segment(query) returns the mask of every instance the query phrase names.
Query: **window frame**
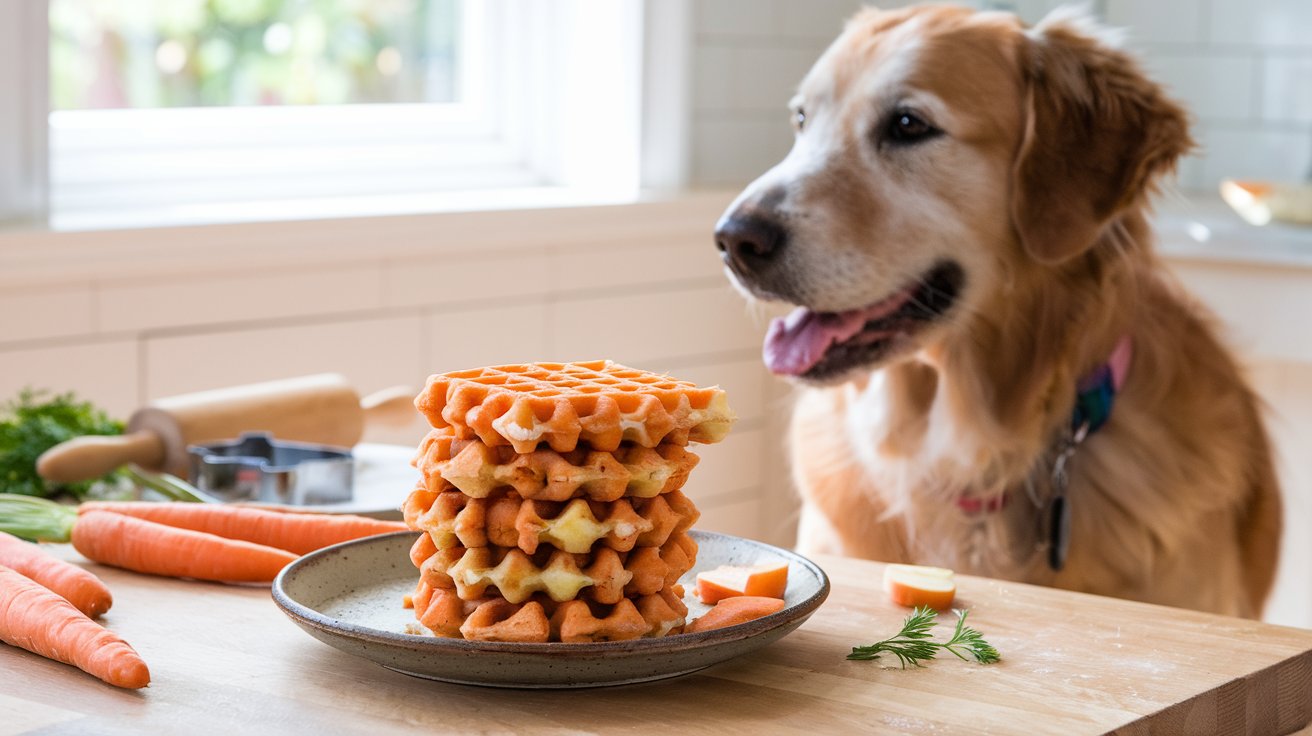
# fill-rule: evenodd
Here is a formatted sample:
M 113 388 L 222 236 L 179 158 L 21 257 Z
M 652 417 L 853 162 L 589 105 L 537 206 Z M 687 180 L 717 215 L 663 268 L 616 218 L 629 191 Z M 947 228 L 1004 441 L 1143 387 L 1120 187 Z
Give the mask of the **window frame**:
M 47 0 L 0 0 L 0 104 L 0 166 L 0 221 L 11 220 L 27 223 L 43 219 L 47 211 L 48 175 L 47 152 L 48 69 Z
M 53 229 L 94 229 L 177 224 L 194 224 L 511 207 L 519 200 L 528 206 L 634 201 L 641 185 L 676 188 L 686 175 L 686 105 L 672 98 L 687 89 L 686 37 L 690 27 L 688 0 L 552 0 L 483 0 L 482 33 L 501 34 L 484 48 L 501 50 L 485 55 L 481 72 L 494 81 L 484 88 L 496 91 L 477 101 L 482 112 L 494 119 L 496 141 L 470 134 L 481 124 L 470 112 L 428 110 L 431 119 L 446 127 L 448 153 L 465 155 L 465 166 L 419 178 L 408 188 L 367 191 L 359 189 L 280 201 L 261 191 L 248 202 L 191 204 L 135 210 L 120 201 L 103 210 L 50 209 L 48 171 L 63 177 L 59 156 L 47 157 L 45 111 L 48 107 L 47 0 L 0 0 L 0 25 L 21 15 L 29 44 L 9 53 L 25 63 L 9 83 L 0 75 L 0 101 L 17 97 L 16 84 L 23 86 L 23 130 L 0 156 L 0 222 L 22 213 L 46 218 Z M 384 131 L 395 129 L 379 120 L 432 106 L 356 105 L 350 115 Z M 666 99 L 655 105 L 650 98 L 653 45 L 674 41 L 674 53 L 653 72 Z M 7 195 L 15 187 L 2 178 L 21 169 L 6 159 L 14 152 L 27 152 L 21 199 Z M 311 112 L 285 107 L 265 108 L 287 118 L 286 132 L 296 129 L 295 118 Z M 496 165 L 481 167 L 471 155 L 480 144 Z M 620 55 L 623 63 L 607 65 L 591 63 L 602 52 Z M 94 116 L 85 119 L 103 138 L 112 126 L 92 124 Z M 649 135 L 653 120 L 668 123 L 659 135 Z M 475 190 L 467 186 L 476 173 L 486 177 Z M 650 177 L 642 160 L 660 160 Z M 0 131 L 21 130 L 0 117 Z M 608 32 L 588 34 L 601 23 L 609 23 Z M 337 139 L 319 141 L 328 147 L 344 145 Z M 398 120 L 393 125 L 405 130 L 407 122 Z M 168 110 L 183 116 L 194 111 Z M 162 144 L 154 152 L 167 154 Z

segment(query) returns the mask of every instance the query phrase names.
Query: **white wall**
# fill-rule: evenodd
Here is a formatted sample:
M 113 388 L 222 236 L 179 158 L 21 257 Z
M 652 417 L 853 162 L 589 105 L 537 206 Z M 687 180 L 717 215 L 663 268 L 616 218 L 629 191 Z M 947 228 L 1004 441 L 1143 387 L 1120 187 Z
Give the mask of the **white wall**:
M 1130 46 L 1142 54 L 1149 71 L 1193 111 L 1202 151 L 1183 163 L 1180 182 L 1183 189 L 1213 191 L 1222 177 L 1302 179 L 1312 171 L 1312 0 L 1102 0 L 1092 6 L 1110 25 L 1128 28 Z M 792 142 L 784 106 L 808 68 L 840 30 L 843 20 L 864 3 L 853 0 L 695 0 L 693 57 L 692 178 L 699 185 L 742 185 L 779 160 Z M 982 1 L 963 4 L 1014 10 L 1031 23 L 1061 3 L 1048 0 Z M 887 7 L 909 3 L 875 2 L 876 6 Z

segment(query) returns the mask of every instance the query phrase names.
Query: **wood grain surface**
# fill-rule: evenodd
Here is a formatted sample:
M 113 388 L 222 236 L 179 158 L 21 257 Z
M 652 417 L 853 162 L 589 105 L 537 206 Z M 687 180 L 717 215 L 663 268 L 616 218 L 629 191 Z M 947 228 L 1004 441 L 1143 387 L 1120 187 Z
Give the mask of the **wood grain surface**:
M 898 733 L 967 734 L 1283 734 L 1300 731 L 1312 720 L 1312 632 L 980 578 L 961 578 L 958 604 L 971 607 L 971 622 L 1001 651 L 1003 662 L 987 667 L 946 657 L 917 670 L 843 659 L 850 647 L 893 635 L 907 612 L 889 603 L 880 590 L 882 564 L 818 557 L 835 585 L 830 599 L 803 627 L 774 646 L 694 675 L 658 683 L 581 691 L 512 691 L 452 685 L 410 678 L 345 654 L 312 639 L 281 614 L 266 590 L 155 578 L 84 563 L 110 585 L 116 602 L 103 622 L 129 639 L 152 668 L 153 685 L 136 693 L 115 689 L 70 667 L 0 644 L 0 733 L 85 734 L 151 733 L 332 734 L 420 733 L 559 734 L 598 733 L 683 734 Z M 69 548 L 51 547 L 70 560 L 85 562 Z M 949 633 L 946 615 L 937 634 Z

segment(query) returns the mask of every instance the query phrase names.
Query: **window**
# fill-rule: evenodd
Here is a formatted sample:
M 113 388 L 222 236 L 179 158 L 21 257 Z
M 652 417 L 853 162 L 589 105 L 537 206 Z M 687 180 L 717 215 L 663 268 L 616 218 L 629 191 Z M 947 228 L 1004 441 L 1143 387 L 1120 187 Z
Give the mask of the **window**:
M 32 43 L 6 52 L 22 70 L 0 80 L 0 100 L 26 99 L 25 112 L 0 113 L 0 134 L 21 128 L 26 150 L 0 150 L 0 219 L 32 208 L 43 197 L 55 228 L 310 217 L 494 205 L 508 199 L 540 203 L 585 196 L 592 201 L 632 198 L 638 186 L 644 6 L 637 0 L 284 0 L 0 0 L 0 29 L 12 23 L 14 41 L 31 34 Z M 48 104 L 48 128 L 40 134 L 29 130 L 41 124 Z M 49 155 L 32 157 L 30 148 L 45 145 Z M 26 156 L 26 169 L 10 159 Z

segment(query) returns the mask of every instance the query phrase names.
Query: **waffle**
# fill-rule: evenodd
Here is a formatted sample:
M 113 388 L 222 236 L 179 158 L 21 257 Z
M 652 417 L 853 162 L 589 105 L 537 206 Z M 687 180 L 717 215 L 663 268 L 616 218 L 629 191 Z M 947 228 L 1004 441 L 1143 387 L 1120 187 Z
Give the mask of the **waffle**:
M 603 547 L 589 554 L 577 554 L 546 548 L 531 556 L 521 550 L 490 547 L 438 549 L 429 534 L 418 537 L 411 551 L 411 559 L 420 569 L 421 579 L 434 587 L 454 590 L 462 600 L 475 600 L 486 597 L 492 588 L 509 603 L 522 603 L 536 593 L 544 593 L 552 600 L 562 602 L 581 597 L 603 604 L 617 604 L 622 598 L 649 595 L 675 584 L 695 563 L 697 545 L 686 533 L 674 536 L 661 547 L 640 547 L 624 553 Z
M 672 536 L 687 531 L 700 515 L 693 503 L 679 491 L 648 499 L 623 499 L 609 503 L 591 502 L 581 498 L 564 503 L 526 500 L 511 491 L 489 498 L 472 498 L 457 491 L 432 492 L 422 487 L 412 492 L 403 507 L 407 524 L 413 529 L 427 532 L 438 550 L 459 546 L 470 548 L 493 546 L 520 549 L 531 555 L 543 544 L 574 554 L 589 553 L 597 543 L 623 553 L 638 547 L 660 547 Z
M 440 491 L 453 487 L 472 497 L 485 498 L 500 488 L 511 487 L 524 499 L 564 501 L 577 496 L 597 501 L 612 501 L 625 496 L 650 497 L 682 487 L 700 458 L 679 445 L 663 444 L 650 448 L 634 445 L 623 445 L 610 452 L 582 449 L 560 452 L 544 448 L 522 455 L 509 446 L 492 447 L 472 439 L 457 439 L 453 428 L 433 429 L 421 443 L 412 465 L 421 471 L 429 490 Z
M 571 643 L 628 640 L 644 637 L 658 637 L 681 632 L 686 620 L 687 608 L 682 601 L 683 588 L 676 585 L 636 599 L 623 599 L 612 605 L 589 603 L 579 600 L 556 602 L 540 593 L 521 603 L 512 603 L 502 598 L 462 599 L 452 590 L 434 587 L 421 580 L 413 596 L 416 619 L 436 635 L 484 641 L 533 642 L 557 641 Z
M 595 450 L 614 451 L 626 440 L 647 448 L 665 442 L 681 446 L 693 442 L 712 443 L 725 437 L 734 418 L 723 391 L 717 388 L 701 389 L 690 383 L 604 361 L 569 363 L 538 363 L 491 367 L 431 376 L 414 404 L 435 428 L 453 427 L 461 439 L 478 438 L 491 447 L 510 445 L 520 454 L 531 453 L 542 441 L 557 452 L 572 451 L 583 441 Z

